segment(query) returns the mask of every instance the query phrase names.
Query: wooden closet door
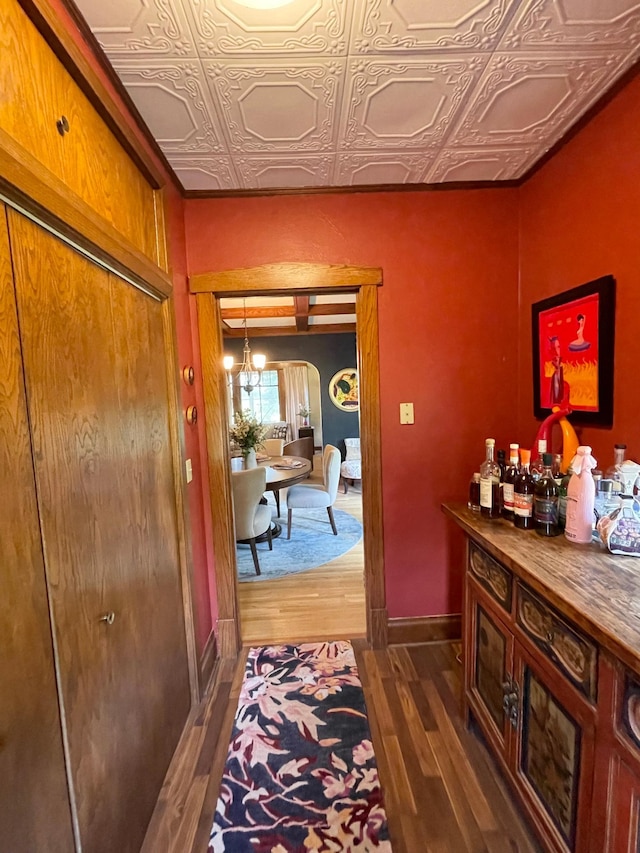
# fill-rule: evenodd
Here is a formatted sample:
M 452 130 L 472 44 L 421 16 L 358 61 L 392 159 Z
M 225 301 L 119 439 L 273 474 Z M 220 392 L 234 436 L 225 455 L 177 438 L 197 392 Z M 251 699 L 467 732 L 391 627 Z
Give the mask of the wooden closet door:
M 31 450 L 24 391 L 24 380 L 9 250 L 5 207 L 0 204 L 0 851 L 47 851 L 65 853 L 74 849 L 55 677 L 52 643 Z
M 188 713 L 190 698 L 180 582 L 166 377 L 160 304 L 96 266 L 16 213 L 10 217 L 18 308 L 21 322 L 29 414 L 31 419 L 47 573 L 50 585 L 77 813 L 84 853 L 138 851 L 168 765 Z

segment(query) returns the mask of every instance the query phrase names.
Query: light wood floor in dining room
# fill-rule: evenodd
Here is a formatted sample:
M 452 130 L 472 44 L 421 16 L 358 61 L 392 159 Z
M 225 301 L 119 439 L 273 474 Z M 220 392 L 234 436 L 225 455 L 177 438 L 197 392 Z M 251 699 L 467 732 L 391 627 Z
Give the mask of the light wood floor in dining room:
M 451 643 L 391 647 L 386 650 L 369 650 L 364 640 L 353 641 L 385 800 L 393 853 L 542 853 L 509 796 L 486 750 L 475 735 L 465 730 L 460 713 L 461 668 L 456 658 L 461 646 Z M 247 653 L 246 647 L 237 662 L 223 661 L 213 691 L 192 714 L 170 768 L 147 833 L 142 853 L 206 853 Z
M 363 575 L 364 559 L 362 540 L 344 555 L 324 565 L 309 571 L 289 575 L 283 578 L 238 584 L 238 596 L 242 643 L 247 644 L 311 640 L 321 637 L 342 638 L 364 637 L 366 632 L 365 595 Z M 362 504 L 359 484 L 345 495 L 341 484 L 334 508 L 349 512 L 362 522 Z M 313 466 L 316 472 L 321 457 L 316 455 Z M 293 513 L 292 538 L 295 534 L 295 511 Z M 285 500 L 282 500 L 283 512 L 286 516 Z M 278 539 L 272 543 L 275 550 L 278 546 Z M 286 537 L 286 526 L 282 534 Z

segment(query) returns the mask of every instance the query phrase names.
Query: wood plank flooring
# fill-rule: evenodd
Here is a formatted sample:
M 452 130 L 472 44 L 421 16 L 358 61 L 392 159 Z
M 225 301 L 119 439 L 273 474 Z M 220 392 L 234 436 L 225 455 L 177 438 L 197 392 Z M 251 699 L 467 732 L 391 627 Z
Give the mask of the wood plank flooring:
M 449 643 L 391 647 L 387 650 L 369 650 L 364 640 L 353 641 L 366 698 L 372 737 L 384 793 L 394 853 L 540 853 L 480 741 L 465 729 L 460 714 L 461 671 L 456 658 L 460 645 Z M 146 837 L 143 853 L 206 853 L 207 845 L 246 658 L 246 648 L 236 664 L 222 661 L 213 692 L 192 715 L 165 782 Z
M 363 575 L 364 565 L 363 543 L 362 539 L 353 549 L 335 560 L 310 571 L 289 575 L 280 579 L 238 584 L 238 592 L 241 638 L 244 644 L 302 641 L 328 637 L 339 639 L 366 636 L 365 592 Z M 346 496 L 340 486 L 334 507 L 353 514 L 362 522 L 362 502 L 360 489 L 350 487 Z M 322 457 L 316 456 L 314 462 L 315 469 Z M 278 548 L 278 541 L 274 539 L 274 549 Z M 291 536 L 295 534 L 295 518 Z

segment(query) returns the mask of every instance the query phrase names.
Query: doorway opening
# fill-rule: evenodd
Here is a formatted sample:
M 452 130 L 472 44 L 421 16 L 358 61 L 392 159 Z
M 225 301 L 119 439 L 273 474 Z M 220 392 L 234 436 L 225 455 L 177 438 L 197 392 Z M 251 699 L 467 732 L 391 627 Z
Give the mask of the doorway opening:
M 248 645 L 364 637 L 366 633 L 361 478 L 350 491 L 339 482 L 338 471 L 346 454 L 346 441 L 359 443 L 358 391 L 356 382 L 348 395 L 341 388 L 343 376 L 356 376 L 355 293 L 325 297 L 307 296 L 305 323 L 298 321 L 294 297 L 277 293 L 240 300 L 220 298 L 225 355 L 235 362 L 228 381 L 229 421 L 232 425 L 238 411 L 257 420 L 265 428 L 265 443 L 259 447 L 258 465 L 266 469 L 268 477 L 264 499 L 272 517 L 272 542 L 263 536 L 255 546 L 260 568 L 258 575 L 250 543 L 236 543 L 240 641 Z M 283 465 L 302 456 L 312 461 L 313 469 L 296 490 L 304 505 L 292 510 L 291 538 L 288 538 L 288 488 L 278 478 Z M 337 447 L 334 462 L 336 470 L 328 493 L 336 534 L 332 529 L 326 509 L 304 506 L 306 500 L 320 497 L 317 490 L 323 486 L 323 450 Z M 253 376 L 254 386 L 247 386 L 241 367 L 246 339 L 252 351 L 267 359 L 261 377 Z M 339 391 L 339 400 L 330 392 Z
M 236 657 L 241 644 L 239 625 L 238 592 L 235 573 L 235 549 L 228 450 L 228 425 L 227 380 L 221 363 L 224 349 L 221 327 L 220 298 L 228 296 L 263 296 L 279 292 L 296 295 L 296 299 L 315 293 L 323 295 L 356 292 L 357 361 L 360 393 L 360 433 L 363 470 L 367 473 L 362 482 L 363 540 L 367 638 L 373 647 L 386 646 L 387 620 L 385 597 L 383 551 L 380 437 L 378 330 L 377 288 L 383 283 L 381 269 L 338 265 L 281 263 L 259 267 L 198 274 L 190 278 L 190 289 L 197 297 L 200 340 L 202 354 L 210 489 L 215 559 L 215 579 L 218 596 L 218 643 L 221 657 Z

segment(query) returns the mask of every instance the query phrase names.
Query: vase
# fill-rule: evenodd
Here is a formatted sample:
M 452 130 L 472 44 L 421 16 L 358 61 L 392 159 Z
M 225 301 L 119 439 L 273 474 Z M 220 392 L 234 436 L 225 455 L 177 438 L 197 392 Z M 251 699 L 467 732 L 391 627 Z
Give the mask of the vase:
M 249 448 L 243 451 L 244 468 L 249 469 L 257 467 L 256 451 L 255 448 Z

